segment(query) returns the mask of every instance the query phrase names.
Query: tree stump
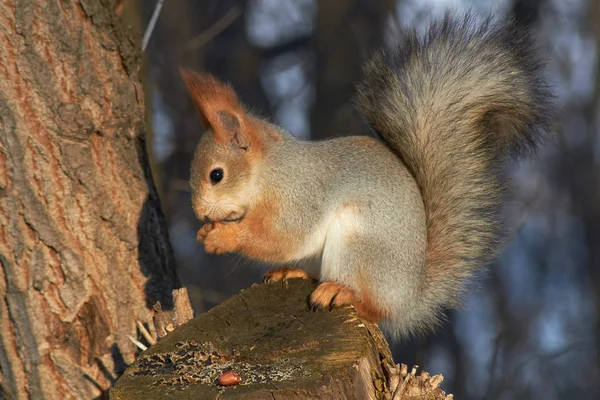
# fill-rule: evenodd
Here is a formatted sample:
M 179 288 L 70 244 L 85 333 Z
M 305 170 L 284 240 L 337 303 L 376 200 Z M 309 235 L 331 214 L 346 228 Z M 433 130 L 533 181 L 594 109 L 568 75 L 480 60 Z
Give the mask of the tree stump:
M 143 399 L 147 400 L 172 398 L 185 399 L 374 399 L 393 398 L 389 389 L 390 371 L 394 371 L 391 353 L 383 335 L 376 325 L 363 321 L 352 307 L 314 312 L 309 309 L 307 299 L 316 284 L 305 280 L 293 279 L 283 283 L 255 285 L 200 316 L 179 327 L 142 354 L 134 364 L 128 368 L 110 392 L 111 400 Z M 408 375 L 404 366 L 404 377 L 400 376 L 400 368 L 396 367 L 395 387 L 411 380 L 428 390 L 419 392 L 419 397 L 394 397 L 398 398 L 442 399 L 446 397 L 438 388 L 442 376 L 430 378 L 426 373 L 420 376 Z M 426 382 L 418 383 L 421 377 L 427 378 Z M 404 384 L 405 393 L 409 385 Z

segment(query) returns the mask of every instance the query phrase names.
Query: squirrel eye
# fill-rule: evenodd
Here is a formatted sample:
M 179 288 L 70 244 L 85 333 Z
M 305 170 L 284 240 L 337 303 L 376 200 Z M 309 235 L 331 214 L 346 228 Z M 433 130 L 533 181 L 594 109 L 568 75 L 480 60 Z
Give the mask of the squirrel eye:
M 214 168 L 210 173 L 210 179 L 212 184 L 214 184 L 218 183 L 223 179 L 224 173 L 223 169 L 221 168 Z

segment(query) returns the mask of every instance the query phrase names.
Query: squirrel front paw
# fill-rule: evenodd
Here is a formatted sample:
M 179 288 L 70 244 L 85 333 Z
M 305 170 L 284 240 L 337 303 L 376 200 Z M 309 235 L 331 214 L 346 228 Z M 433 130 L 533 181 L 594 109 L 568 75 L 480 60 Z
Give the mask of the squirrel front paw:
M 330 310 L 334 307 L 336 307 L 353 304 L 356 296 L 353 290 L 336 282 L 321 282 L 310 296 L 310 305 L 313 310 L 317 310 L 320 308 L 329 308 Z
M 197 238 L 199 242 L 203 243 L 206 253 L 222 254 L 237 251 L 239 245 L 237 232 L 233 223 L 229 223 L 225 224 L 220 222 L 206 223 L 198 232 Z
M 275 282 L 284 281 L 288 279 L 299 278 L 310 280 L 314 279 L 303 270 L 298 268 L 282 267 L 268 271 L 265 275 L 263 279 L 263 283 L 271 283 Z

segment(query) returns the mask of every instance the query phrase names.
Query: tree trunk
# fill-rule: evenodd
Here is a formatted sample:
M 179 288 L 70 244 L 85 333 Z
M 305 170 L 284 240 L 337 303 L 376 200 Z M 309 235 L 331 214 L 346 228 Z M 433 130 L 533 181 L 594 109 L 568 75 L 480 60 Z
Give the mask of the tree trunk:
M 152 333 L 152 305 L 159 300 L 165 312 L 173 307 L 172 291 L 179 287 L 165 225 L 149 170 L 144 141 L 144 97 L 138 74 L 139 58 L 138 41 L 122 27 L 108 0 L 13 0 L 0 1 L 0 192 L 0 398 L 64 399 L 75 398 L 87 399 L 102 396 L 126 366 L 134 360 L 136 350 L 127 335 L 136 336 L 136 321 L 142 321 Z

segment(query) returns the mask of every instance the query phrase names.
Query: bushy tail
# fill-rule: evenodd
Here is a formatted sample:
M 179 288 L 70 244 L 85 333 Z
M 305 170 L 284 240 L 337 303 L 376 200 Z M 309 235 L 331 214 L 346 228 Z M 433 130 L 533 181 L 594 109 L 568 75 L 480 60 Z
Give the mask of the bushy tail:
M 491 261 L 498 241 L 499 226 L 497 216 L 502 193 L 502 183 L 497 173 L 507 156 L 522 156 L 533 150 L 550 126 L 551 95 L 544 81 L 536 51 L 527 32 L 519 29 L 513 24 L 499 25 L 490 20 L 478 24 L 470 14 L 461 19 L 448 16 L 433 24 L 423 37 L 413 31 L 403 32 L 397 44 L 376 54 L 366 67 L 364 80 L 358 86 L 358 105 L 375 130 L 395 150 L 411 171 L 421 191 L 427 216 L 428 248 L 427 291 L 439 305 L 456 306 L 465 280 L 472 276 L 475 269 Z

